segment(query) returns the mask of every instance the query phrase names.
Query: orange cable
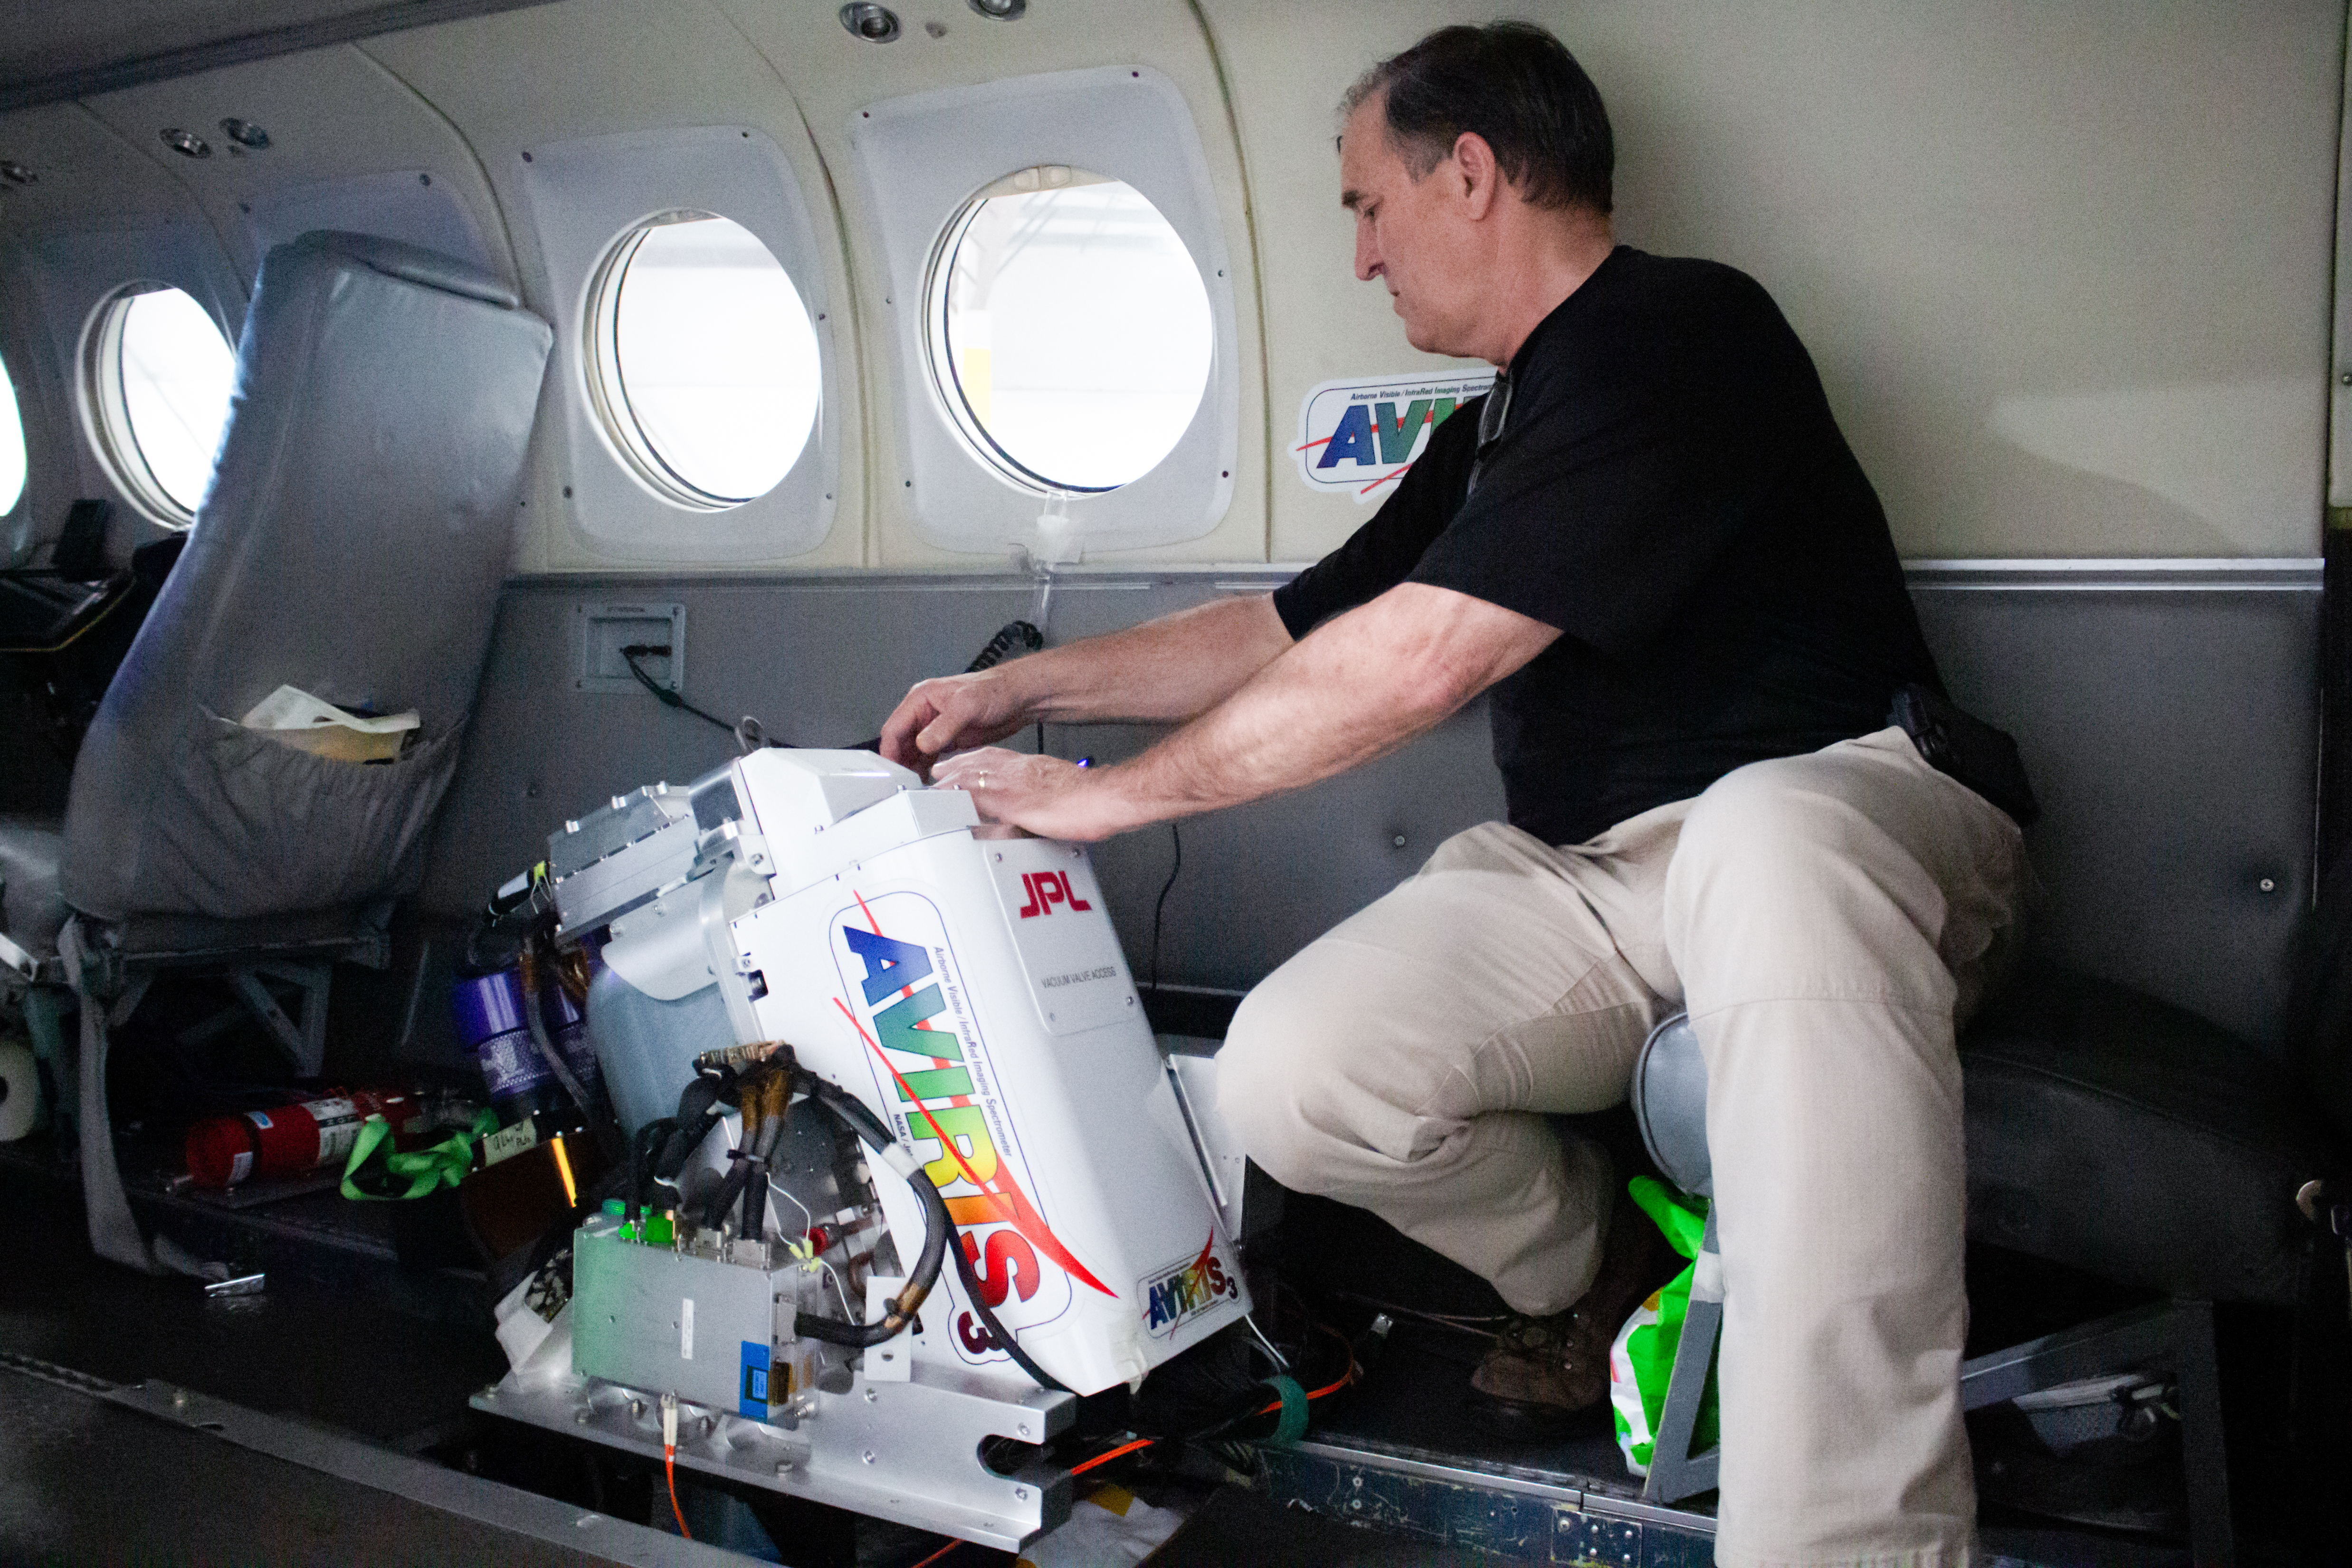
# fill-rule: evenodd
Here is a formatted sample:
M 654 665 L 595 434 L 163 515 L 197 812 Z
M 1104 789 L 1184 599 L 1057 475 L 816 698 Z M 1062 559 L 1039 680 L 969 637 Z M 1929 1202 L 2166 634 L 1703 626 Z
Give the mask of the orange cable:
M 914 1565 L 913 1568 L 927 1568 L 940 1561 L 959 1547 L 966 1543 L 963 1540 L 957 1538 L 950 1540 L 943 1546 Z
M 1071 1469 L 1070 1474 L 1076 1476 L 1124 1455 L 1151 1445 L 1160 1439 L 1153 1437 L 1142 1437 L 1131 1441 L 1087 1459 Z
M 1078 1475 L 1125 1455 L 1152 1445 L 1161 1439 L 1141 1437 L 1087 1459 L 1070 1469 L 1069 1475 Z M 1313 1401 L 1335 1393 L 1355 1381 L 1360 1375 L 1360 1369 L 1354 1362 L 1351 1346 L 1349 1369 L 1340 1378 L 1306 1395 L 1307 1400 Z M 1254 1414 L 1260 1415 L 1279 1412 L 1282 1402 L 1277 1398 Z
M 681 1536 L 689 1541 L 693 1539 L 685 1521 L 676 1490 L 674 1458 L 676 1449 L 672 1447 L 665 1449 L 665 1463 L 668 1493 Z

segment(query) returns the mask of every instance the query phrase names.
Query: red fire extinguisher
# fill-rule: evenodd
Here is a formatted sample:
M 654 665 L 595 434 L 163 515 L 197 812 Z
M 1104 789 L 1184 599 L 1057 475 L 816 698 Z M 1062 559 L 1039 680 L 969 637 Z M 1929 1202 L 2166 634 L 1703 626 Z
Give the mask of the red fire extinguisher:
M 367 1116 L 382 1113 L 398 1133 L 424 1113 L 415 1097 L 403 1092 L 357 1090 L 329 1097 L 209 1119 L 192 1125 L 185 1138 L 185 1155 L 190 1175 L 197 1185 L 221 1190 L 252 1178 L 298 1176 L 341 1162 L 349 1154 Z

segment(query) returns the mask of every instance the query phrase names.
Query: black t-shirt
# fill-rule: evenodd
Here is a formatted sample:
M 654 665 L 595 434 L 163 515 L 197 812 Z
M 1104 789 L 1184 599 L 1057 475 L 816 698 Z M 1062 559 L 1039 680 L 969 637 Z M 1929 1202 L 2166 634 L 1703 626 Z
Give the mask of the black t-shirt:
M 1275 604 L 1292 637 L 1406 580 L 1454 589 L 1558 627 L 1563 635 L 1491 691 L 1493 741 L 1513 823 L 1552 843 L 1580 842 L 1650 807 L 1696 795 L 1726 772 L 1750 761 L 1805 752 L 1885 727 L 1895 689 L 1914 680 L 1939 688 L 1878 499 L 1837 427 L 1810 357 L 1764 288 L 1736 269 L 1703 260 L 1659 257 L 1622 246 L 1532 333 L 1511 363 L 1505 427 L 1479 462 L 1477 431 L 1486 398 L 1466 403 L 1433 433 L 1427 449 L 1377 514 L 1339 549 L 1275 592 Z

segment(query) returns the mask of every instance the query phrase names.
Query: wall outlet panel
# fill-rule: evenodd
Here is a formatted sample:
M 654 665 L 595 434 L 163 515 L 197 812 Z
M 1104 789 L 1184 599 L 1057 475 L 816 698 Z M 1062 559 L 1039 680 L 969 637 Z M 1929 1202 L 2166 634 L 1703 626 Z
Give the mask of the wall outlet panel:
M 655 683 L 673 693 L 682 690 L 686 610 L 681 602 L 579 602 L 575 607 L 579 656 L 574 689 L 584 692 L 628 693 L 641 690 L 621 650 L 633 646 L 667 647 L 667 653 L 640 655 L 637 664 Z

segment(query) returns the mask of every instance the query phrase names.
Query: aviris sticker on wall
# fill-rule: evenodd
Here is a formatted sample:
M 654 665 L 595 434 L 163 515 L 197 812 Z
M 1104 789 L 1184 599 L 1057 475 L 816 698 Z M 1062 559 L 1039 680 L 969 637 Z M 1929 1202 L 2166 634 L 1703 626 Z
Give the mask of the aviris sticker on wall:
M 1317 491 L 1349 493 L 1361 505 L 1382 500 L 1425 448 L 1431 434 L 1464 402 L 1484 394 L 1495 380 L 1490 369 L 1463 372 L 1329 381 L 1312 388 L 1303 401 L 1297 454 L 1303 479 Z

